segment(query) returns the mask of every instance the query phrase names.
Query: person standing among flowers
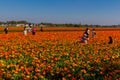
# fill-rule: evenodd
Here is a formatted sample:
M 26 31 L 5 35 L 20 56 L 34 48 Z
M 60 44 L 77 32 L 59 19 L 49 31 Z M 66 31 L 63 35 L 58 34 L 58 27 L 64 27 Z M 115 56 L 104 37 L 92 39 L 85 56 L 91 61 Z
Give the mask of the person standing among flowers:
M 6 26 L 4 30 L 5 34 L 8 34 L 8 27 Z
M 96 32 L 94 28 L 92 31 L 92 38 L 94 38 L 96 36 Z
M 27 28 L 25 26 L 24 29 L 23 33 L 26 37 L 27 33 Z
M 36 28 L 34 26 L 32 30 L 32 35 L 35 35 L 36 33 Z
M 42 28 L 41 26 L 40 31 L 43 32 L 43 27 Z

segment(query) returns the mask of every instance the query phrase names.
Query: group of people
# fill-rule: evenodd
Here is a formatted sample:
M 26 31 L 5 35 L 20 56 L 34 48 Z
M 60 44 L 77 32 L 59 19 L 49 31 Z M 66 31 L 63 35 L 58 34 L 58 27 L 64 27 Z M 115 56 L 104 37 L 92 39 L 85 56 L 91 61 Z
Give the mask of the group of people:
M 90 31 L 89 28 L 86 28 L 86 29 L 82 37 L 81 42 L 87 44 L 89 40 Z M 96 32 L 94 28 L 93 28 L 92 33 L 92 37 L 93 39 L 96 35 Z M 113 40 L 111 36 L 109 36 L 109 40 L 108 44 L 112 44 L 113 42 Z
M 32 29 L 30 25 L 27 29 L 27 27 L 24 27 L 24 29 L 23 33 L 26 37 L 27 33 L 28 32 L 32 32 L 32 35 L 35 35 L 36 33 L 36 28 L 34 26 Z
M 86 45 L 89 39 L 90 32 L 89 28 L 86 28 L 86 29 L 82 37 L 81 42 L 85 43 Z M 92 33 L 92 37 L 93 39 L 96 35 L 96 33 L 95 29 L 93 29 Z
M 32 32 L 33 35 L 37 34 L 36 33 L 36 28 L 33 26 L 33 28 L 31 28 L 32 26 L 28 26 L 27 28 L 25 25 L 23 33 L 26 37 L 27 33 L 28 32 Z M 6 24 L 6 27 L 4 29 L 5 34 L 8 34 L 8 26 Z

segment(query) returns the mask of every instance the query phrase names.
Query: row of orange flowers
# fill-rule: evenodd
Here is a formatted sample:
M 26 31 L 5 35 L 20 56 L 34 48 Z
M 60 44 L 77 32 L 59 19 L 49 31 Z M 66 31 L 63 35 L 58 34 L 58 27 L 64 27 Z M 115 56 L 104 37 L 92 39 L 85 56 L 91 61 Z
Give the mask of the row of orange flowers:
M 83 31 L 87 28 L 81 28 L 67 27 L 42 27 L 43 31 Z M 95 30 L 100 31 L 119 31 L 120 29 L 120 28 L 95 28 Z M 9 30 L 24 30 L 24 28 L 22 27 L 9 27 Z M 36 27 L 36 28 L 38 31 L 41 30 L 41 27 Z M 0 27 L 0 30 L 4 30 L 4 27 Z M 91 30 L 94 28 L 89 28 Z

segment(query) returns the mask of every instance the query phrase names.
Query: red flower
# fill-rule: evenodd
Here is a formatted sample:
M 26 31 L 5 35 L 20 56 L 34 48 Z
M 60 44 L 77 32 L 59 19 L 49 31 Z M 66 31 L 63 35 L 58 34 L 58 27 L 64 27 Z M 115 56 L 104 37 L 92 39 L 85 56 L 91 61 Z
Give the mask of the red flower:
M 75 80 L 77 79 L 73 77 L 71 80 Z

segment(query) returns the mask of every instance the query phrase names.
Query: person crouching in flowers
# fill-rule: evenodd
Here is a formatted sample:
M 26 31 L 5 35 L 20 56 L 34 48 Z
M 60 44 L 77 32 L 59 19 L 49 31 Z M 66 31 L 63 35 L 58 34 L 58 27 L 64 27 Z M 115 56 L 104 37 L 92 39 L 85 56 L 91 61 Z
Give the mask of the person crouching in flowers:
M 112 44 L 113 42 L 113 40 L 111 36 L 109 36 L 109 40 L 108 44 Z
M 87 44 L 87 36 L 88 35 L 84 34 L 81 40 L 81 42 Z
M 89 40 L 89 36 L 90 32 L 89 28 L 86 28 L 86 31 L 83 33 L 87 35 L 86 36 L 87 40 Z

